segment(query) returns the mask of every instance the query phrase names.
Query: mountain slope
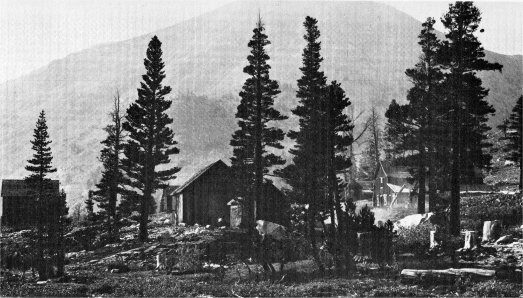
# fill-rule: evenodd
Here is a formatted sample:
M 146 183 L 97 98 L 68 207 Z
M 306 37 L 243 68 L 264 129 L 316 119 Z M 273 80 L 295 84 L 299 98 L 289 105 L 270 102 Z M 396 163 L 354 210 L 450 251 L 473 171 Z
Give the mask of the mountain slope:
M 322 42 L 323 68 L 329 80 L 339 80 L 357 111 L 368 110 L 370 106 L 376 106 L 383 112 L 392 98 L 403 100 L 410 85 L 404 74 L 405 69 L 414 65 L 419 54 L 417 38 L 421 25 L 417 20 L 385 4 L 366 2 L 259 2 L 240 1 L 201 16 L 149 34 L 124 41 L 100 45 L 52 62 L 46 67 L 0 86 L 0 129 L 3 141 L 0 145 L 1 166 L 0 178 L 16 178 L 25 176 L 24 165 L 32 153 L 29 143 L 39 110 L 46 109 L 58 177 L 65 188 L 70 202 L 79 202 L 99 178 L 100 164 L 96 158 L 101 147 L 99 143 L 104 137 L 102 129 L 107 123 L 113 95 L 118 88 L 125 105 L 134 99 L 144 69 L 143 60 L 149 39 L 155 34 L 161 39 L 166 67 L 166 83 L 172 87 L 175 100 L 171 113 L 175 121 L 173 128 L 180 143 L 181 155 L 174 157 L 174 163 L 182 165 L 197 164 L 230 156 L 229 139 L 236 126 L 234 116 L 239 99 L 237 95 L 245 79 L 242 69 L 246 65 L 247 45 L 260 10 L 271 44 L 268 48 L 272 68 L 271 77 L 279 81 L 284 91 L 275 104 L 287 115 L 296 104 L 293 88 L 300 74 L 301 54 L 305 43 L 303 39 L 303 22 L 306 14 L 318 18 Z M 487 59 L 504 64 L 503 72 L 481 74 L 486 86 L 491 89 L 489 100 L 499 112 L 492 121 L 496 123 L 510 111 L 516 99 L 522 92 L 522 57 L 487 52 Z M 292 117 L 282 127 L 293 128 L 296 119 Z

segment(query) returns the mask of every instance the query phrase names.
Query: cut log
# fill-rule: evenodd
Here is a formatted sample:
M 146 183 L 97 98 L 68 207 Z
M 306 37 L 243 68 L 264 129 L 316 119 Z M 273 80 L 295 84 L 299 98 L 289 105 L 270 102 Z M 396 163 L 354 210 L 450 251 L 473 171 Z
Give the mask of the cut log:
M 489 278 L 494 277 L 496 273 L 495 270 L 484 269 L 476 268 L 462 268 L 458 269 L 450 268 L 451 269 L 435 270 L 411 269 L 403 269 L 401 272 L 401 276 L 407 278 L 412 278 L 435 277 L 452 277 L 465 275 L 466 276 L 474 276 L 478 277 Z
M 499 237 L 500 231 L 501 229 L 501 225 L 499 220 L 496 220 L 492 221 L 485 221 L 484 224 L 483 229 L 482 242 L 487 242 L 495 240 Z

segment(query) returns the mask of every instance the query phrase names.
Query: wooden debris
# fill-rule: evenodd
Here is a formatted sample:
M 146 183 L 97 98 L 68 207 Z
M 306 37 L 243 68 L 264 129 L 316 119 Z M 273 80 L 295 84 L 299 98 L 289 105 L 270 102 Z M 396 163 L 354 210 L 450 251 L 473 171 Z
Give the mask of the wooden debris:
M 444 269 L 440 270 L 430 269 L 426 270 L 420 269 L 403 269 L 400 276 L 408 278 L 439 277 L 446 277 L 461 276 L 465 275 L 469 276 L 486 277 L 494 277 L 496 273 L 495 270 L 475 268 L 461 268 L 457 269 L 452 268 L 448 269 Z

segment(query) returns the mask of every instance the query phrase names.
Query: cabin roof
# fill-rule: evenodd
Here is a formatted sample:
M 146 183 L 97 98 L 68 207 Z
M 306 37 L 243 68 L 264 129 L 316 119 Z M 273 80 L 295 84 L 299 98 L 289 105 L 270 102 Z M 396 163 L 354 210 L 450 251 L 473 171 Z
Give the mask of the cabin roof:
M 23 197 L 30 196 L 33 190 L 27 183 L 24 179 L 2 179 L 2 187 L 0 197 Z M 50 180 L 51 184 L 50 189 L 54 192 L 59 193 L 59 180 Z
M 222 160 L 218 160 L 198 170 L 183 183 L 173 191 L 172 190 L 172 194 L 178 194 L 182 192 L 183 190 L 189 186 L 200 177 L 212 168 L 216 166 L 220 165 L 224 166 L 228 168 L 228 167 Z
M 383 161 L 383 162 L 380 161 L 378 166 L 375 172 L 376 179 L 380 171 L 380 169 L 382 169 L 386 176 L 391 177 L 403 179 L 407 179 L 407 178 L 411 177 L 409 170 L 409 167 L 403 166 L 393 166 L 388 162 Z

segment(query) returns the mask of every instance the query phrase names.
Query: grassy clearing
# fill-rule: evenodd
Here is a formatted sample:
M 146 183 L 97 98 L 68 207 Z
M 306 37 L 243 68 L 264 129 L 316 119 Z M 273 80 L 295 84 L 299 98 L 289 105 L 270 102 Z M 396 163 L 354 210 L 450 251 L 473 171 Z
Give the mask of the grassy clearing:
M 110 296 L 121 297 L 125 296 L 146 297 L 164 296 L 168 297 L 189 296 L 206 296 L 229 297 L 235 296 L 250 297 L 256 296 L 269 297 L 283 296 L 288 297 L 304 296 L 315 297 L 350 296 L 498 296 L 519 296 L 523 294 L 520 284 L 496 280 L 475 283 L 459 281 L 454 284 L 436 285 L 430 282 L 418 283 L 403 283 L 399 280 L 397 272 L 391 271 L 380 271 L 374 274 L 358 272 L 353 275 L 341 277 L 334 274 L 319 276 L 315 273 L 312 262 L 308 261 L 304 261 L 293 264 L 283 275 L 272 278 L 265 276 L 258 271 L 249 278 L 244 269 L 240 270 L 240 280 L 235 268 L 231 268 L 222 276 L 210 273 L 202 273 L 177 276 L 151 271 L 142 271 L 119 274 L 114 274 L 107 272 L 80 272 L 72 273 L 73 276 L 92 276 L 87 280 L 71 278 L 76 282 L 60 283 L 49 283 L 45 285 L 40 285 L 25 283 L 2 283 L 1 292 L 3 296 Z

